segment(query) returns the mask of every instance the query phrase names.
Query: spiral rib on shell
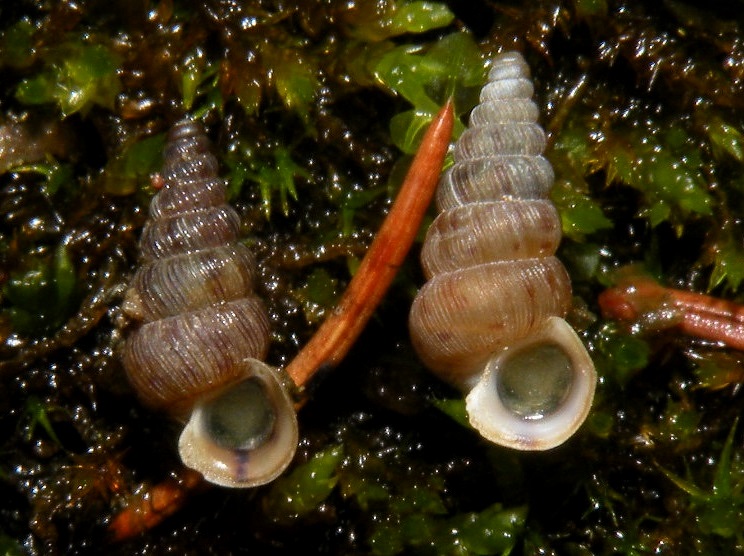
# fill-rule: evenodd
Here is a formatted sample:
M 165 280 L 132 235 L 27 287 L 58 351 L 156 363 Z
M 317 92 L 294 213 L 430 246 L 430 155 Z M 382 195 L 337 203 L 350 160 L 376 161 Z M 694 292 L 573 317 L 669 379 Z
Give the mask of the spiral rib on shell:
M 554 180 L 552 166 L 542 155 L 546 145 L 545 134 L 537 123 L 538 109 L 532 100 L 533 88 L 526 63 L 520 54 L 510 53 L 496 57 L 480 97 L 480 103 L 471 113 L 469 126 L 454 146 L 454 164 L 441 178 L 436 197 L 439 214 L 428 232 L 422 252 L 422 264 L 428 281 L 416 297 L 411 312 L 410 327 L 413 344 L 425 364 L 447 380 L 460 385 L 482 369 L 487 359 L 502 348 L 534 333 L 550 316 L 564 316 L 571 304 L 571 285 L 565 269 L 554 255 L 561 237 L 560 220 L 554 207 L 547 197 Z
M 240 223 L 237 213 L 225 203 L 225 184 L 218 176 L 218 162 L 209 151 L 209 143 L 201 125 L 190 120 L 183 120 L 175 125 L 169 133 L 164 153 L 163 186 L 151 203 L 150 214 L 140 241 L 142 263 L 135 275 L 126 296 L 123 309 L 130 318 L 141 321 L 142 325 L 128 337 L 124 350 L 123 361 L 130 380 L 143 402 L 152 407 L 182 414 L 200 396 L 237 379 L 237 363 L 249 358 L 263 359 L 268 348 L 270 331 L 266 309 L 253 292 L 256 275 L 255 260 L 249 249 L 237 241 Z

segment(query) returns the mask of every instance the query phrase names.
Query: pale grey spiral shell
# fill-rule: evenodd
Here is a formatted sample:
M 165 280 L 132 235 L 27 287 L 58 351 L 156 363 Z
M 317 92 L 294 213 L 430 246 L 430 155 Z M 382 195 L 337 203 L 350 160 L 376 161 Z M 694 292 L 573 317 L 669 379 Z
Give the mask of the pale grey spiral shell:
M 573 432 L 587 414 L 593 391 L 594 370 L 586 351 L 562 318 L 571 307 L 571 284 L 566 270 L 554 255 L 561 238 L 560 216 L 548 198 L 554 179 L 552 167 L 542 155 L 547 143 L 543 129 L 537 124 L 538 108 L 531 99 L 533 88 L 526 62 L 518 53 L 506 53 L 495 58 L 478 106 L 471 113 L 469 126 L 454 146 L 454 164 L 442 175 L 435 198 L 440 213 L 428 231 L 422 250 L 422 265 L 428 281 L 421 289 L 412 306 L 410 318 L 411 340 L 423 362 L 446 380 L 468 391 L 483 389 L 482 383 L 489 382 L 489 399 L 478 404 L 502 403 L 492 398 L 495 391 L 493 362 L 511 350 L 525 351 L 539 341 L 536 351 L 543 353 L 545 343 L 558 345 L 575 369 L 556 372 L 582 392 L 584 403 L 568 390 L 562 394 L 564 405 L 578 404 L 568 428 Z M 513 429 L 484 432 L 480 422 L 491 418 L 478 415 L 469 395 L 470 421 L 489 439 L 510 446 L 527 449 L 552 447 L 558 440 L 534 438 L 515 421 Z M 531 415 L 525 419 L 546 423 L 551 420 L 543 415 Z M 578 355 L 568 354 L 568 349 L 582 351 Z M 500 421 L 509 411 L 498 411 Z
M 218 176 L 218 162 L 209 150 L 208 140 L 200 124 L 187 119 L 175 124 L 167 138 L 162 176 L 163 186 L 151 202 L 150 215 L 140 239 L 141 263 L 124 298 L 123 313 L 142 324 L 126 339 L 122 360 L 129 379 L 144 404 L 167 411 L 180 418 L 191 416 L 178 445 L 184 463 L 203 473 L 208 480 L 227 486 L 253 486 L 271 480 L 287 466 L 297 445 L 297 427 L 293 404 L 276 370 L 261 363 L 269 347 L 270 332 L 268 314 L 255 292 L 256 263 L 250 250 L 238 241 L 240 218 L 226 202 L 225 184 Z

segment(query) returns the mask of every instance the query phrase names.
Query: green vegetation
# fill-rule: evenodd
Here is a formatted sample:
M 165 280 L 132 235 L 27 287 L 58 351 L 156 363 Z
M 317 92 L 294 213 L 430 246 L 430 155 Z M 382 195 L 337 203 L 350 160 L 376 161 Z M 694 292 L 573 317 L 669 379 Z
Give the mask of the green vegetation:
M 744 356 L 735 350 L 683 336 L 658 322 L 680 318 L 662 311 L 625 326 L 602 317 L 596 297 L 630 266 L 668 286 L 705 292 L 739 303 L 744 302 L 744 103 L 741 5 L 699 6 L 677 0 L 637 2 L 598 0 L 451 3 L 407 0 L 202 2 L 132 0 L 128 2 L 22 2 L 3 8 L 0 26 L 0 107 L 0 429 L 3 433 L 0 484 L 5 498 L 1 544 L 7 554 L 83 553 L 92 545 L 123 554 L 159 552 L 385 554 L 744 554 L 741 408 Z M 320 374 L 300 415 L 302 443 L 296 463 L 278 482 L 247 494 L 215 490 L 186 499 L 181 510 L 156 528 L 117 547 L 103 544 L 107 522 L 132 496 L 178 469 L 172 422 L 143 408 L 127 386 L 117 357 L 123 333 L 117 329 L 123 288 L 137 262 L 137 247 L 168 127 L 186 114 L 204 121 L 242 224 L 241 233 L 262 264 L 259 289 L 271 311 L 274 337 L 268 362 L 286 365 L 336 303 L 386 212 L 428 121 L 447 98 L 453 97 L 461 134 L 496 51 L 520 49 L 530 64 L 557 180 L 551 196 L 560 213 L 565 238 L 558 254 L 574 280 L 575 310 L 568 316 L 590 348 L 602 380 L 588 422 L 568 445 L 546 453 L 522 454 L 489 445 L 469 429 L 460 396 L 424 371 L 414 355 L 405 329 L 408 304 L 423 279 L 414 256 L 404 264 L 388 297 L 345 363 Z
M 11 273 L 2 290 L 2 296 L 6 303 L 5 314 L 10 320 L 16 331 L 22 334 L 37 337 L 42 337 L 58 328 L 73 309 L 75 301 L 76 275 L 65 245 L 59 245 L 52 255 L 26 259 L 24 268 Z
M 87 113 L 94 104 L 113 110 L 116 97 L 121 87 L 116 72 L 119 63 L 115 56 L 103 45 L 90 45 L 83 43 L 72 42 L 59 45 L 45 57 L 45 68 L 37 75 L 20 82 L 16 90 L 16 98 L 21 102 L 29 105 L 52 103 L 56 104 L 63 117 L 79 112 Z

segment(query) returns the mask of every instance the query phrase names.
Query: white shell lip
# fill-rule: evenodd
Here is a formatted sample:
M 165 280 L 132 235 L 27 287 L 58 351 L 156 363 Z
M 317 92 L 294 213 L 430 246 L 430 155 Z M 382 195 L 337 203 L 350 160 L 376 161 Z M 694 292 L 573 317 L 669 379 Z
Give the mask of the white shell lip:
M 271 482 L 285 470 L 293 459 L 298 443 L 298 428 L 296 414 L 292 400 L 279 378 L 275 369 L 256 359 L 246 359 L 243 363 L 245 368 L 242 378 L 256 377 L 262 381 L 275 407 L 277 416 L 273 432 L 265 444 L 252 450 L 229 449 L 217 444 L 205 433 L 203 419 L 204 405 L 208 400 L 203 400 L 196 404 L 187 423 L 180 436 L 178 447 L 180 456 L 184 465 L 201 473 L 207 481 L 221 486 L 235 488 L 247 488 L 259 486 Z
M 593 362 L 580 339 L 568 323 L 560 317 L 551 317 L 537 334 L 500 352 L 487 364 L 484 372 L 466 398 L 466 408 L 471 425 L 486 439 L 497 444 L 519 450 L 548 450 L 561 444 L 574 434 L 585 420 L 590 410 L 594 394 L 597 378 Z M 496 377 L 501 362 L 509 352 L 528 348 L 528 345 L 551 342 L 562 348 L 571 361 L 574 375 L 571 391 L 556 411 L 537 420 L 525 419 L 516 415 L 504 406 L 497 392 Z

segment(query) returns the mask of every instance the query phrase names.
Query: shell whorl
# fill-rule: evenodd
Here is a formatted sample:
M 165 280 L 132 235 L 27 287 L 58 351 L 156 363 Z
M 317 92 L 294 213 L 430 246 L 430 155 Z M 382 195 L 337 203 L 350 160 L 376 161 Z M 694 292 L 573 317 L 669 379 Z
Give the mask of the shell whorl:
M 124 365 L 131 382 L 145 404 L 177 413 L 187 410 L 199 396 L 239 378 L 238 363 L 248 358 L 263 359 L 268 348 L 270 330 L 266 309 L 253 291 L 256 274 L 255 260 L 249 249 L 238 242 L 239 216 L 225 201 L 226 195 L 224 181 L 218 178 L 218 162 L 209 150 L 209 142 L 201 125 L 190 120 L 183 120 L 174 126 L 167 137 L 162 174 L 164 185 L 152 200 L 149 218 L 144 228 L 140 242 L 142 264 L 135 274 L 125 298 L 124 312 L 143 324 L 129 336 L 124 349 Z
M 548 198 L 554 179 L 553 167 L 542 155 L 546 145 L 544 130 L 537 124 L 538 108 L 532 100 L 533 88 L 526 62 L 518 52 L 496 56 L 477 105 L 470 114 L 469 126 L 454 145 L 454 163 L 441 177 L 435 198 L 439 214 L 428 231 L 420 256 L 427 281 L 413 301 L 409 323 L 412 343 L 425 365 L 445 379 L 469 393 L 466 405 L 471 423 L 489 440 L 519 449 L 544 449 L 557 445 L 576 430 L 587 414 L 597 378 L 590 357 L 563 317 L 571 307 L 571 284 L 566 270 L 554 255 L 561 239 L 560 217 Z M 556 391 L 541 390 L 541 379 L 527 376 L 534 366 L 549 368 Z M 553 415 L 543 418 L 544 407 L 556 408 Z M 534 392 L 543 402 L 530 401 Z
M 563 265 L 553 256 L 561 238 L 560 219 L 548 196 L 554 177 L 551 165 L 542 155 L 546 143 L 544 131 L 536 122 L 539 110 L 531 99 L 533 88 L 526 63 L 520 55 L 508 54 L 496 58 L 480 98 L 480 104 L 472 111 L 469 126 L 454 146 L 454 163 L 441 178 L 436 197 L 440 213 L 429 230 L 422 251 L 422 264 L 428 280 L 414 302 L 411 313 L 412 339 L 425 364 L 451 381 L 463 373 L 474 372 L 497 350 L 535 331 L 550 315 L 564 316 L 572 302 L 570 281 Z

